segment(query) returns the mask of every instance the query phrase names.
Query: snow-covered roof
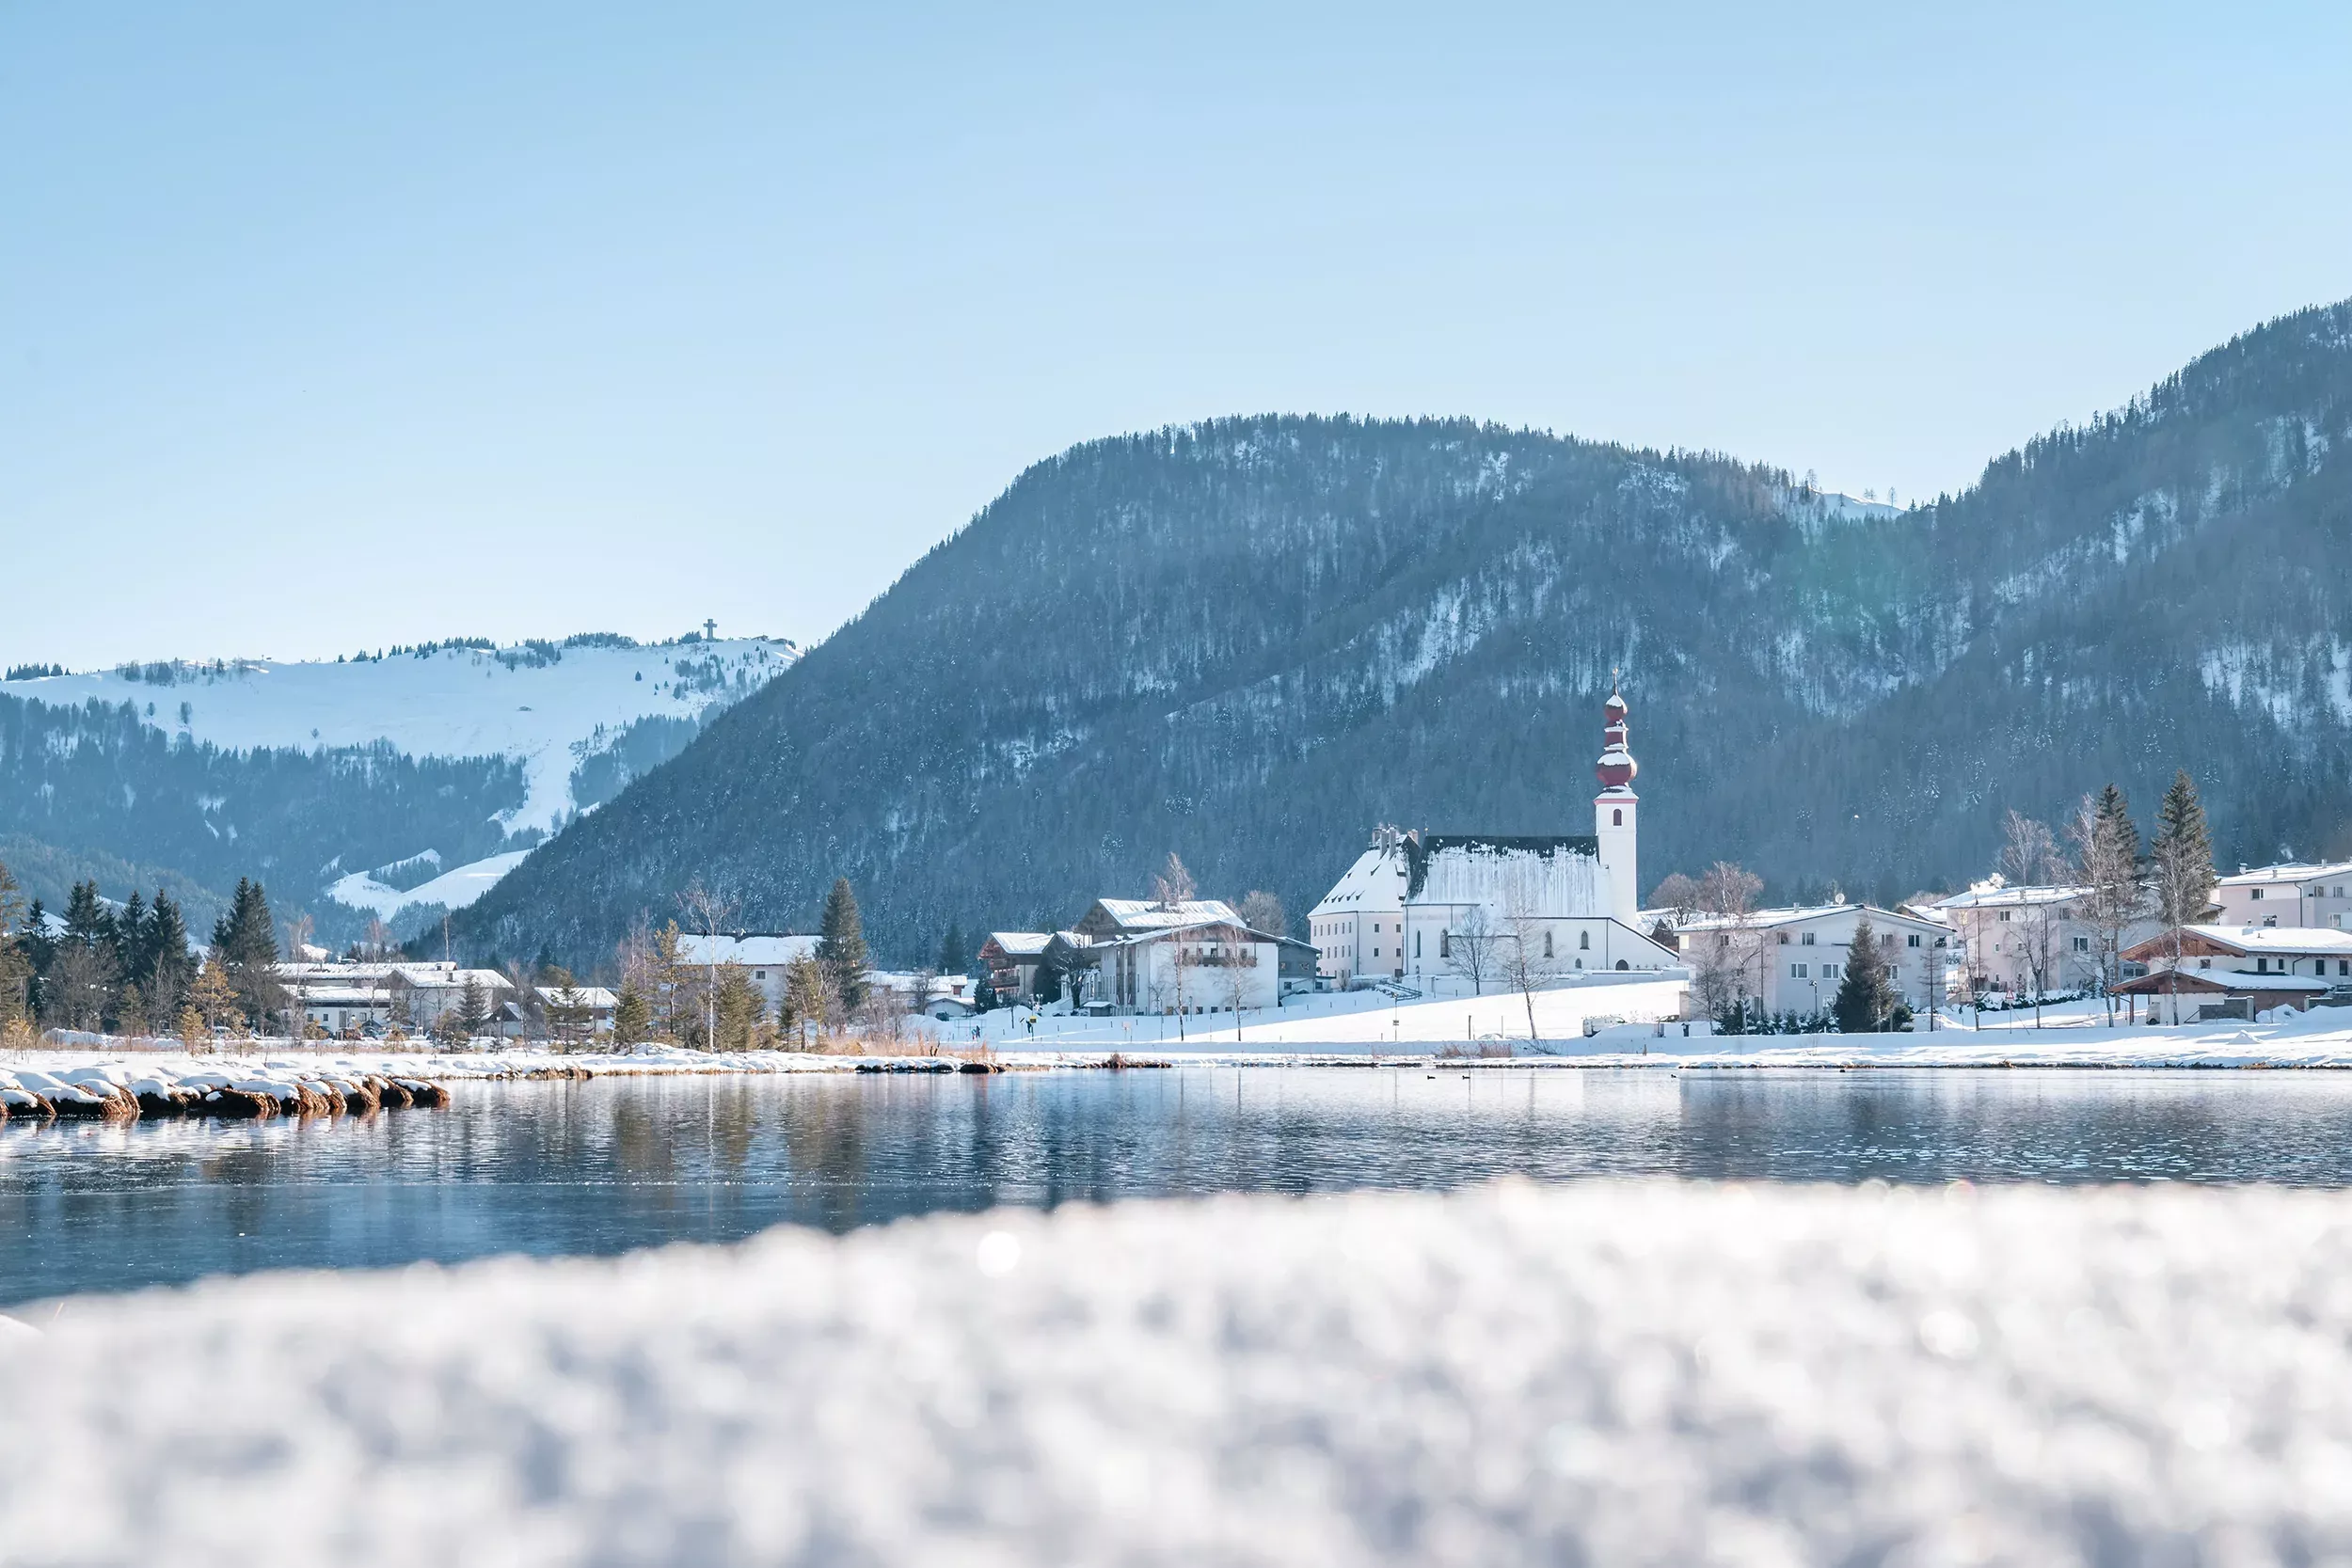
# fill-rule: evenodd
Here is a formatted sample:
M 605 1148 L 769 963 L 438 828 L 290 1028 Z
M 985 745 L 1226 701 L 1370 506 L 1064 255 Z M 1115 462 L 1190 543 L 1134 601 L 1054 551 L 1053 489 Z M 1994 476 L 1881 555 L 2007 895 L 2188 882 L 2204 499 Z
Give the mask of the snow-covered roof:
M 2322 863 L 2284 863 L 2245 870 L 2217 879 L 2217 886 L 2235 887 L 2300 882 L 2323 878 L 2352 876 L 2352 861 Z
M 989 933 L 987 941 L 994 943 L 1009 957 L 1019 958 L 1035 957 L 1042 954 L 1051 940 L 1051 933 L 1017 931 L 997 931 Z
M 461 990 L 470 979 L 485 990 L 502 990 L 514 989 L 506 977 L 496 970 L 483 969 L 458 969 L 443 964 L 396 965 L 391 974 L 411 988 L 424 990 Z
M 690 963 L 784 967 L 802 957 L 813 955 L 819 940 L 817 935 L 795 933 L 724 933 L 713 936 L 680 934 L 680 956 Z
M 2185 966 L 2177 972 L 2181 989 L 2191 990 L 2208 986 L 2227 991 L 2262 991 L 2307 994 L 2327 990 L 2331 983 L 2327 979 L 2279 974 L 2227 970 L 2202 970 Z M 2123 983 L 2115 989 L 2123 992 L 2162 993 L 2172 986 L 2174 972 L 2166 967 Z
M 2352 957 L 2352 932 L 2318 927 L 2279 927 L 2229 925 L 2190 925 L 2183 927 L 2183 931 L 2246 954 Z M 2139 947 L 2169 946 L 2169 937 L 2159 935 Z
M 1947 911 L 1963 911 L 1983 909 L 2042 907 L 2071 902 L 2087 896 L 2094 890 L 2077 886 L 1996 886 L 1979 885 L 1937 901 L 1936 908 Z
M 1212 899 L 1195 899 L 1168 904 L 1146 900 L 1102 898 L 1096 904 L 1121 931 L 1134 932 L 1221 922 L 1240 924 L 1240 915 L 1226 901 Z
M 1832 903 L 1816 906 L 1802 906 L 1757 910 L 1741 918 L 1714 914 L 1696 915 L 1677 927 L 1678 933 L 1732 929 L 1767 929 L 1823 918 L 1849 914 L 1868 916 L 1874 926 L 1891 925 L 1917 927 L 1927 930 L 1941 930 L 1940 924 L 1866 904 Z
M 1362 852 L 1310 912 L 1310 919 L 1335 913 L 1354 912 L 1370 908 L 1391 911 L 1399 907 L 1406 889 L 1406 866 L 1400 847 L 1401 838 L 1383 834 L 1374 846 Z
M 574 987 L 567 993 L 564 989 L 541 986 L 533 988 L 542 1006 L 565 1006 L 596 1009 L 610 1009 L 617 1006 L 618 997 L 607 989 L 589 987 Z

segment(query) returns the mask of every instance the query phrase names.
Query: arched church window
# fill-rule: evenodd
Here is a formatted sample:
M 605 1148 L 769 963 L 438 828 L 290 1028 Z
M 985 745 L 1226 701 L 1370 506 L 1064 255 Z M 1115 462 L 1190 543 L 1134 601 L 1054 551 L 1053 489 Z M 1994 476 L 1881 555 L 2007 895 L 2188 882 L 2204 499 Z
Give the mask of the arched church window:
M 1549 958 L 1554 956 L 1553 934 L 1550 930 L 1545 932 L 1544 956 Z
M 1590 950 L 1590 931 L 1580 931 L 1580 950 Z
M 1613 820 L 1612 825 L 1619 827 L 1623 825 L 1622 808 L 1613 809 Z
M 1626 971 L 1629 969 L 1629 961 L 1621 958 L 1615 962 L 1614 969 L 1620 971 Z

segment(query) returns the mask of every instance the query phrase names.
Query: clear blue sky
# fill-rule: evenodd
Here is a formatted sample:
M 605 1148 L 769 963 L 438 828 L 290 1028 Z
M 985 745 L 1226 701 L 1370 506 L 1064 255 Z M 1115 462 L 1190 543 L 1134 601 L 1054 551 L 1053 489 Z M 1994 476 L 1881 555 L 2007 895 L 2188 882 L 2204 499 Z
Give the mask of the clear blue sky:
M 2239 328 L 2352 291 L 2352 8 L 2339 5 L 1367 7 L 796 8 L 766 5 L 36 6 L 0 0 L 0 659 L 96 664 L 175 655 L 310 655 L 457 634 L 670 633 L 714 615 L 726 631 L 822 636 L 1037 459 L 1089 436 L 1240 411 L 1464 414 L 1646 444 L 1715 448 L 1905 497 L 1967 483 L 1987 457 L 2051 424 L 2111 405 Z

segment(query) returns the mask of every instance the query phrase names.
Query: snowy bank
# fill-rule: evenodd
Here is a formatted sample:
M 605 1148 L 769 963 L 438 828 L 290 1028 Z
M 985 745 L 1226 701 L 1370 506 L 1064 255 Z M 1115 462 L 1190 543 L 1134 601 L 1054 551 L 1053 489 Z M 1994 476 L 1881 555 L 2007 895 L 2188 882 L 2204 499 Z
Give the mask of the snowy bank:
M 779 1230 L 738 1249 L 672 1249 L 602 1262 L 511 1260 L 373 1275 L 274 1275 L 136 1297 L 72 1300 L 39 1335 L 1 1334 L 0 1501 L 11 1561 L 29 1564 L 1131 1563 L 2265 1562 L 2342 1560 L 2352 1539 L 2352 1195 L 2252 1189 L 1833 1189 L 1597 1183 L 1296 1201 L 1264 1198 L 933 1218 L 837 1239 Z

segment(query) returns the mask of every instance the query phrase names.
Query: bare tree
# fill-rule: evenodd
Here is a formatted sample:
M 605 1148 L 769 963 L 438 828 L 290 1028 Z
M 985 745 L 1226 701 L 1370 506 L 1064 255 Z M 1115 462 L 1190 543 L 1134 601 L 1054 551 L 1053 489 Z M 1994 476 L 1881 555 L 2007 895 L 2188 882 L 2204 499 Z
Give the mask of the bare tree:
M 1717 1018 L 1734 1002 L 1767 992 L 1764 966 L 1770 957 L 1754 922 L 1763 886 L 1761 878 L 1732 862 L 1718 861 L 1698 879 L 1698 909 L 1724 921 L 1711 950 L 1694 954 L 1694 984 L 1701 985 L 1703 998 L 1710 986 L 1720 1002 L 1708 1011 Z
M 2139 842 L 2122 792 L 2110 783 L 2097 797 L 2086 793 L 2069 823 L 2069 836 L 2074 847 L 2078 879 L 2087 891 L 2080 900 L 2083 920 L 2095 933 L 2097 971 L 2109 1022 L 2114 1021 L 2113 990 L 2119 981 L 2123 935 L 2146 911 L 2147 898 L 2139 880 Z
M 2026 817 L 2012 808 L 2007 812 L 2002 824 L 2002 843 L 1997 864 L 2008 885 L 2020 888 L 2044 885 L 2062 871 L 2063 862 L 2050 829 L 2040 821 Z
M 1440 933 L 1440 956 L 1457 976 L 1472 982 L 1474 995 L 1483 995 L 1483 982 L 1498 971 L 1498 949 L 1504 938 L 1494 930 L 1484 907 L 1473 905 L 1460 922 L 1458 928 Z
M 1651 902 L 1653 908 L 1664 911 L 1677 928 L 1704 908 L 1702 883 L 1679 871 L 1667 876 L 1653 892 Z
M 1502 979 L 1523 996 L 1532 1041 L 1537 1037 L 1533 1012 L 1533 995 L 1556 974 L 1556 960 L 1549 949 L 1550 927 L 1534 912 L 1524 895 L 1515 891 L 1506 908 L 1504 928 L 1506 940 L 1500 944 L 1497 952 Z
M 1197 891 L 1193 878 L 1178 855 L 1171 849 L 1160 873 L 1153 880 L 1154 901 L 1165 909 L 1194 900 Z
M 718 936 L 732 928 L 739 909 L 739 899 L 711 891 L 697 878 L 677 898 L 692 928 L 704 938 L 707 974 L 703 999 L 706 1010 L 705 1049 L 717 1049 L 720 980 L 718 974 Z
M 1279 898 L 1273 893 L 1256 889 L 1246 895 L 1240 903 L 1239 911 L 1244 925 L 1251 929 L 1283 939 L 1289 935 L 1289 922 L 1286 911 Z

